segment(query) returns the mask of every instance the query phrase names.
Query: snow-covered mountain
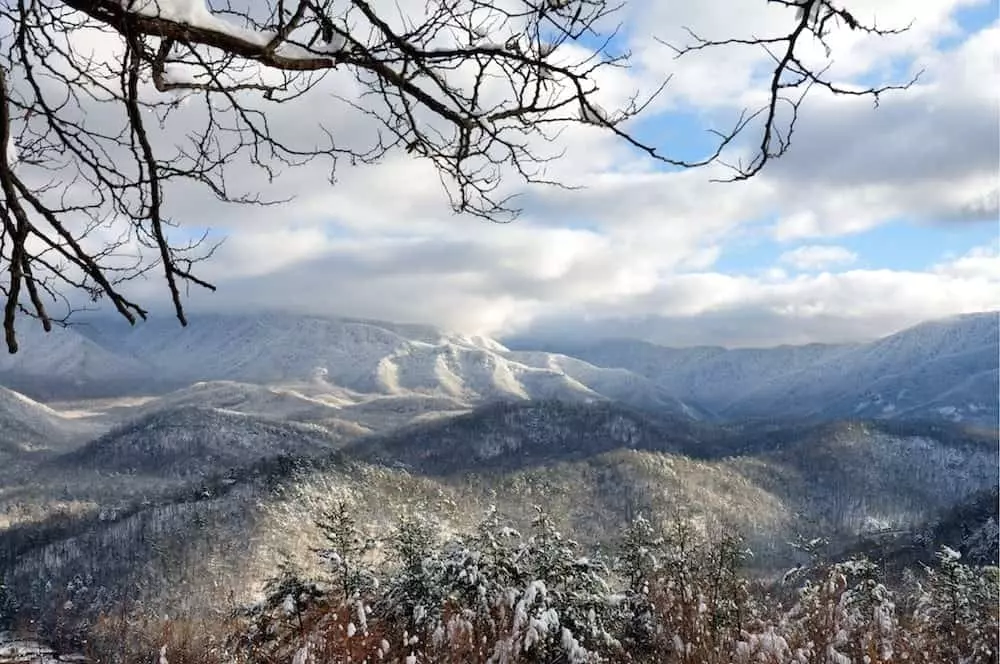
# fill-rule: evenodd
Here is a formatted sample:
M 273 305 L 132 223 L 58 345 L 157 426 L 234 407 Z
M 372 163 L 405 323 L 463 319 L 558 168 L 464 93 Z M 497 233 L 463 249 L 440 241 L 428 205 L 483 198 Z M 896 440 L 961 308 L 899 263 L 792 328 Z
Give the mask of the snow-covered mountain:
M 1000 321 L 996 312 L 960 316 L 922 324 L 868 344 L 788 346 L 765 349 L 727 349 L 712 347 L 681 349 L 663 347 L 641 341 L 616 339 L 552 349 L 559 350 L 599 366 L 623 368 L 644 376 L 678 398 L 729 419 L 749 417 L 788 418 L 932 418 L 996 426 L 998 410 L 998 366 L 1000 362 Z
M 82 327 L 56 328 L 45 334 L 38 325 L 25 325 L 18 330 L 20 349 L 17 354 L 0 354 L 0 385 L 46 399 L 80 395 L 97 396 L 125 394 L 150 379 L 146 365 L 118 349 L 96 343 L 83 334 Z
M 647 411 L 683 415 L 696 419 L 795 418 L 825 419 L 862 418 L 940 419 L 996 427 L 998 411 L 998 313 L 975 314 L 926 323 L 867 344 L 786 346 L 765 349 L 667 348 L 636 340 L 612 340 L 541 350 L 528 347 L 511 350 L 492 339 L 448 333 L 428 327 L 336 318 L 270 313 L 197 316 L 184 329 L 168 318 L 131 327 L 116 319 L 97 319 L 45 337 L 39 333 L 26 335 L 24 352 L 0 359 L 0 383 L 36 398 L 153 394 L 182 390 L 149 406 L 161 410 L 171 404 L 213 405 L 271 417 L 313 421 L 340 417 L 382 431 L 426 414 L 459 412 L 489 401 L 552 399 L 570 402 L 616 401 Z
M 718 347 L 670 348 L 639 340 L 625 339 L 608 339 L 584 345 L 569 345 L 565 347 L 549 347 L 554 351 L 560 351 L 602 367 L 618 367 L 645 377 L 672 395 L 685 395 L 689 401 L 713 412 L 723 411 L 744 395 L 811 365 L 833 359 L 852 348 L 848 346 L 825 345 L 787 346 L 763 349 L 727 349 Z
M 230 381 L 199 382 L 148 401 L 133 410 L 138 414 L 147 414 L 188 407 L 214 408 L 247 414 L 258 415 L 274 419 L 305 422 L 337 417 L 343 404 L 351 402 L 328 393 L 321 398 L 313 398 L 299 391 Z
M 785 376 L 782 380 L 763 385 L 732 404 L 725 412 L 733 417 L 766 410 L 779 415 L 790 411 L 830 419 L 846 417 L 889 418 L 904 416 L 944 417 L 955 420 L 996 424 L 998 408 L 998 366 L 1000 362 L 1000 320 L 995 312 L 928 322 L 869 344 L 856 346 Z
M 47 352 L 70 356 L 80 350 L 109 355 L 108 362 L 87 364 L 79 396 L 87 396 L 88 386 L 103 379 L 120 382 L 119 376 L 140 373 L 147 377 L 141 391 L 161 392 L 203 381 L 226 381 L 297 389 L 301 395 L 342 394 L 349 402 L 359 395 L 451 399 L 461 407 L 492 400 L 553 398 L 571 401 L 615 400 L 675 412 L 695 412 L 648 379 L 620 369 L 603 369 L 565 358 L 550 358 L 542 354 L 512 353 L 492 339 L 446 333 L 425 327 L 298 315 L 265 314 L 261 315 L 214 315 L 195 317 L 187 328 L 180 328 L 173 320 L 155 321 L 130 327 L 117 320 L 96 320 L 51 338 L 52 347 L 31 348 L 0 379 L 16 384 L 45 375 Z M 54 372 L 53 383 L 64 386 L 72 380 L 72 371 Z M 57 385 L 36 392 L 56 391 Z

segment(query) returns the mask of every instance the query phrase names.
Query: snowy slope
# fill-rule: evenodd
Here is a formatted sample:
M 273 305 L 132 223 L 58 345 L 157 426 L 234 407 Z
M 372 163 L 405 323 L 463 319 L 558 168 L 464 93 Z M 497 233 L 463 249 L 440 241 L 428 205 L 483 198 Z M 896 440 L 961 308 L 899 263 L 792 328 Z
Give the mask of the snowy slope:
M 178 408 L 189 407 L 215 408 L 282 420 L 311 421 L 337 417 L 340 413 L 340 405 L 347 402 L 343 400 L 331 401 L 329 397 L 324 399 L 312 398 L 298 391 L 229 381 L 210 381 L 196 383 L 188 387 L 160 396 L 134 409 L 134 413 L 142 415 Z
M 978 395 L 995 395 L 1000 393 L 1000 368 L 989 371 L 976 372 L 950 389 L 919 405 L 900 411 L 899 416 L 926 419 L 934 419 L 941 417 L 956 422 L 967 422 L 996 425 L 998 421 L 995 399 L 992 406 L 979 400 Z
M 529 366 L 549 370 L 558 374 L 563 374 L 584 385 L 588 385 L 594 391 L 610 399 L 645 409 L 670 412 L 679 410 L 690 416 L 701 419 L 704 415 L 689 404 L 680 403 L 667 389 L 646 377 L 638 373 L 626 369 L 613 367 L 609 368 L 599 367 L 579 359 L 561 354 L 536 351 L 512 351 L 507 353 L 507 357 Z
M 186 383 L 207 380 L 231 380 L 260 384 L 298 381 L 312 378 L 318 373 L 327 373 L 330 381 L 366 392 L 375 391 L 378 386 L 377 366 L 380 360 L 406 344 L 406 338 L 391 330 L 364 323 L 353 323 L 312 317 L 273 315 L 256 316 L 195 316 L 188 327 L 180 328 L 173 320 L 156 320 L 131 328 L 119 325 L 117 321 L 102 321 L 87 332 L 94 341 L 140 357 L 154 373 L 165 380 Z
M 18 333 L 21 348 L 17 354 L 0 354 L 0 385 L 43 398 L 57 398 L 78 393 L 97 395 L 124 393 L 139 383 L 149 381 L 148 366 L 118 349 L 105 348 L 87 338 L 79 327 L 57 328 L 46 334 L 38 325 L 25 325 Z
M 995 424 L 998 396 L 996 380 L 1000 339 L 1000 326 L 996 312 L 951 318 L 922 324 L 872 343 L 852 348 L 832 358 L 818 362 L 785 377 L 782 381 L 763 386 L 735 401 L 725 412 L 736 416 L 765 411 L 777 414 L 793 413 L 830 419 L 846 417 L 896 417 L 900 415 L 932 414 L 925 407 L 932 404 L 955 419 Z
M 951 425 L 894 424 L 885 422 L 873 425 L 862 423 L 826 423 L 803 429 L 775 449 L 731 460 L 732 465 L 763 488 L 780 496 L 790 510 L 811 514 L 835 527 L 856 531 L 886 528 L 910 527 L 982 490 L 998 486 L 997 448 L 993 436 L 976 434 Z
M 87 422 L 66 418 L 56 411 L 48 407 L 14 391 L 0 387 L 0 449 L 14 450 L 49 449 L 57 449 L 76 439 L 80 439 L 95 432 Z
M 634 339 L 609 339 L 583 344 L 571 343 L 564 347 L 547 347 L 601 367 L 619 367 L 646 378 L 668 393 L 699 405 L 710 411 L 723 410 L 742 395 L 757 390 L 770 383 L 779 382 L 788 375 L 818 362 L 830 360 L 849 350 L 850 346 L 821 345 L 785 346 L 763 349 L 741 349 L 729 350 L 719 347 L 670 348 Z
M 42 397 L 75 389 L 78 396 L 161 393 L 203 381 L 213 385 L 176 396 L 178 403 L 239 404 L 238 410 L 280 417 L 316 406 L 349 407 L 362 414 L 366 428 L 378 423 L 377 412 L 412 414 L 429 405 L 434 412 L 453 412 L 496 400 L 553 399 L 573 402 L 618 401 L 647 410 L 704 418 L 930 418 L 993 426 L 997 425 L 998 327 L 996 313 L 972 315 L 927 323 L 869 344 L 788 346 L 766 349 L 666 348 L 636 340 L 615 340 L 565 348 L 565 354 L 526 349 L 512 351 L 492 339 L 447 333 L 430 327 L 358 320 L 273 313 L 195 316 L 187 329 L 166 318 L 131 327 L 115 319 L 102 319 L 48 336 L 46 346 L 26 347 L 40 335 L 26 339 L 25 353 L 0 359 L 0 383 Z M 219 380 L 267 388 L 237 387 Z M 395 424 L 408 421 L 393 415 Z
M 111 417 L 119 422 L 132 422 L 142 417 L 157 414 L 167 416 L 175 409 L 208 408 L 249 415 L 276 422 L 293 422 L 319 425 L 338 438 L 350 438 L 367 434 L 372 431 L 354 407 L 355 401 L 328 390 L 313 391 L 308 395 L 299 390 L 225 381 L 200 382 L 149 400 L 136 407 L 119 410 Z

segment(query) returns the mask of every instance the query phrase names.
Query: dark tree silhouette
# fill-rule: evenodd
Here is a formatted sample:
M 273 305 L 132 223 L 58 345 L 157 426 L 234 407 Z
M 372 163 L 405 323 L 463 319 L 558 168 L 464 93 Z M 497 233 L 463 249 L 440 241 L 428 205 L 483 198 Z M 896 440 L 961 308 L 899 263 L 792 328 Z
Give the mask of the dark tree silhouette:
M 338 161 L 373 163 L 397 149 L 434 163 L 454 210 L 499 221 L 512 219 L 518 211 L 503 184 L 512 181 L 568 186 L 545 178 L 546 163 L 560 156 L 553 139 L 568 122 L 596 124 L 647 157 L 683 169 L 723 160 L 726 149 L 742 134 L 760 133 L 755 156 L 747 163 L 732 163 L 732 179 L 747 179 L 788 150 L 801 101 L 810 89 L 875 97 L 896 86 L 862 89 L 841 87 L 800 58 L 803 43 L 837 29 L 892 34 L 859 22 L 835 0 L 766 0 L 789 7 L 788 31 L 771 37 L 712 39 L 691 33 L 691 43 L 675 46 L 678 56 L 707 48 L 742 46 L 768 49 L 775 60 L 767 104 L 742 113 L 706 153 L 690 160 L 630 134 L 630 121 L 664 88 L 607 112 L 594 102 L 596 74 L 603 69 L 630 66 L 609 26 L 623 5 L 607 0 L 435 0 L 404 10 L 394 3 L 356 0 L 216 0 L 209 6 L 202 0 L 9 0 L 0 7 L 0 145 L 0 187 L 0 285 L 4 298 L 3 327 L 9 352 L 17 352 L 15 321 L 20 314 L 37 319 L 46 330 L 67 320 L 80 291 L 94 301 L 105 298 L 130 324 L 147 316 L 146 309 L 127 295 L 124 284 L 153 270 L 163 274 L 179 321 L 186 324 L 181 288 L 192 285 L 213 289 L 194 269 L 214 251 L 211 244 L 173 234 L 172 202 L 191 186 L 205 189 L 222 201 L 266 205 L 281 203 L 262 192 L 239 190 L 231 175 L 234 165 L 252 165 L 268 178 L 289 167 L 324 159 L 332 172 Z M 269 108 L 315 92 L 333 69 L 353 75 L 358 95 L 335 100 L 377 127 L 362 148 L 324 123 L 322 109 L 307 143 L 280 134 L 268 120 Z M 114 58 L 97 57 L 89 39 L 114 44 Z M 182 105 L 189 112 L 182 127 L 176 116 Z

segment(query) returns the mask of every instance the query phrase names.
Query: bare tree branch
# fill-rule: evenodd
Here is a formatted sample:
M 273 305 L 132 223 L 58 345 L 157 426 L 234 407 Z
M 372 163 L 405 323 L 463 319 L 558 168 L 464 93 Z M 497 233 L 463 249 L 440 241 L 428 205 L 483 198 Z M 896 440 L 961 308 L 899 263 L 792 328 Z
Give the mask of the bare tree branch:
M 828 57 L 832 51 L 824 38 L 838 21 L 848 29 L 886 37 L 904 32 L 909 26 L 899 29 L 884 29 L 862 23 L 834 0 L 767 0 L 797 10 L 796 21 L 791 31 L 784 35 L 769 37 L 706 39 L 686 27 L 691 43 L 678 47 L 659 40 L 674 50 L 678 58 L 697 51 L 736 46 L 748 46 L 764 49 L 775 63 L 769 81 L 768 100 L 765 106 L 746 113 L 734 131 L 719 138 L 723 148 L 745 129 L 752 120 L 762 118 L 761 138 L 753 157 L 748 163 L 726 164 L 734 171 L 731 177 L 721 181 L 747 180 L 760 172 L 768 162 L 785 154 L 790 148 L 801 105 L 812 87 L 821 87 L 834 94 L 872 97 L 877 107 L 881 95 L 892 90 L 906 90 L 918 81 L 920 72 L 906 82 L 875 87 L 851 88 L 835 83 L 826 77 L 830 66 L 817 70 L 803 63 L 800 55 L 804 40 L 815 38 L 825 47 Z M 789 119 L 782 121 L 779 117 L 779 108 L 785 104 Z M 722 155 L 719 151 L 711 160 L 717 160 Z
M 788 150 L 802 100 L 811 88 L 843 95 L 879 96 L 914 82 L 859 90 L 830 80 L 827 67 L 811 68 L 802 60 L 802 44 L 838 28 L 887 37 L 899 31 L 864 25 L 834 0 L 767 0 L 789 7 L 790 31 L 777 36 L 711 40 L 689 31 L 691 43 L 674 48 L 678 56 L 711 48 L 762 47 L 775 62 L 765 106 L 744 111 L 726 131 L 713 130 L 715 144 L 702 155 L 673 154 L 635 134 L 629 120 L 647 111 L 670 81 L 608 113 L 595 102 L 601 71 L 630 65 L 616 28 L 607 29 L 622 5 L 603 0 L 438 0 L 405 11 L 380 0 L 217 0 L 226 4 L 211 8 L 195 0 L 11 0 L 0 7 L 0 284 L 4 298 L 3 330 L 8 351 L 18 350 L 15 322 L 20 315 L 39 320 L 46 331 L 66 321 L 80 292 L 93 302 L 105 298 L 130 324 L 147 317 L 147 310 L 126 295 L 126 284 L 155 270 L 163 274 L 178 321 L 186 325 L 182 292 L 185 285 L 214 289 L 196 270 L 217 248 L 202 238 L 178 241 L 174 192 L 180 184 L 206 190 L 220 201 L 258 205 L 283 203 L 261 191 L 233 188 L 233 164 L 250 165 L 271 182 L 281 171 L 319 160 L 329 163 L 331 184 L 338 161 L 372 164 L 397 149 L 434 164 L 455 211 L 504 222 L 518 215 L 507 181 L 573 187 L 546 177 L 546 166 L 562 154 L 554 142 L 568 123 L 588 123 L 609 132 L 642 155 L 676 168 L 692 168 L 722 161 L 743 135 L 760 130 L 754 155 L 747 164 L 732 164 L 734 180 L 747 179 Z M 278 135 L 268 110 L 320 91 L 331 70 L 352 75 L 359 95 L 329 95 L 375 127 L 368 145 L 342 136 L 320 118 L 307 144 Z M 116 46 L 113 57 L 83 46 L 93 34 Z M 53 302 L 67 311 L 62 317 L 51 314 Z M 197 108 L 176 121 L 179 109 Z

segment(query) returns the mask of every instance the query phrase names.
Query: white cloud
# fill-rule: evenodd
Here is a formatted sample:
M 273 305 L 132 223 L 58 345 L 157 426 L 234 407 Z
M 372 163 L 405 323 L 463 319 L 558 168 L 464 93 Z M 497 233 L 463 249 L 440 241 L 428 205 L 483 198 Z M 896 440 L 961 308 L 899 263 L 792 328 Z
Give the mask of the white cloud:
M 792 250 L 788 251 L 779 256 L 779 262 L 793 267 L 800 270 L 816 270 L 838 265 L 850 264 L 856 262 L 858 258 L 857 254 L 843 247 L 834 245 L 804 245 Z
M 925 319 L 1000 308 L 1000 258 L 995 247 L 981 247 L 923 270 L 856 269 L 821 273 L 790 273 L 773 267 L 756 274 L 659 271 L 656 246 L 624 250 L 614 239 L 584 230 L 534 228 L 522 226 L 485 227 L 486 233 L 457 233 L 452 238 L 327 238 L 313 258 L 285 261 L 282 268 L 264 273 L 222 277 L 217 295 L 198 294 L 190 301 L 194 308 L 231 309 L 278 308 L 415 322 L 429 322 L 457 330 L 494 335 L 530 329 L 566 334 L 640 336 L 668 344 L 716 343 L 737 346 L 863 339 L 889 333 Z M 294 255 L 304 243 L 287 236 L 270 248 L 265 238 L 218 258 L 219 277 L 234 260 L 266 259 L 285 244 Z M 303 229 L 302 240 L 310 239 L 310 231 Z
M 664 102 L 669 104 L 727 108 L 750 99 L 748 92 L 757 87 L 769 73 L 770 56 L 764 49 L 749 46 L 698 51 L 675 61 L 673 47 L 692 43 L 687 28 L 707 39 L 746 38 L 786 35 L 794 26 L 795 10 L 776 3 L 765 3 L 754 0 L 706 0 L 695 3 L 666 3 L 659 0 L 633 0 L 626 5 L 628 24 L 642 28 L 631 30 L 631 47 L 637 63 L 653 77 L 667 65 L 674 76 Z M 932 3 L 914 3 L 907 0 L 855 0 L 842 3 L 859 20 L 886 28 L 910 28 L 901 34 L 886 38 L 858 31 L 836 30 L 827 37 L 832 52 L 829 59 L 821 45 L 813 43 L 812 59 L 830 67 L 826 74 L 839 81 L 862 78 L 890 79 L 901 62 L 935 53 L 935 46 L 940 40 L 962 34 L 954 15 L 957 9 L 986 4 L 989 0 L 937 0 Z
M 688 274 L 666 279 L 653 291 L 608 309 L 582 305 L 564 314 L 541 318 L 524 332 L 540 336 L 585 337 L 620 336 L 637 337 L 668 345 L 768 346 L 786 343 L 832 342 L 866 340 L 889 334 L 924 320 L 977 311 L 1000 310 L 1000 259 L 995 250 L 978 249 L 965 256 L 940 264 L 928 271 L 862 270 L 793 276 L 772 270 L 757 277 L 711 273 Z
M 981 281 L 989 283 L 1000 283 L 1000 245 L 975 247 L 964 255 L 955 259 L 937 264 L 931 270 L 936 274 L 954 279 Z

